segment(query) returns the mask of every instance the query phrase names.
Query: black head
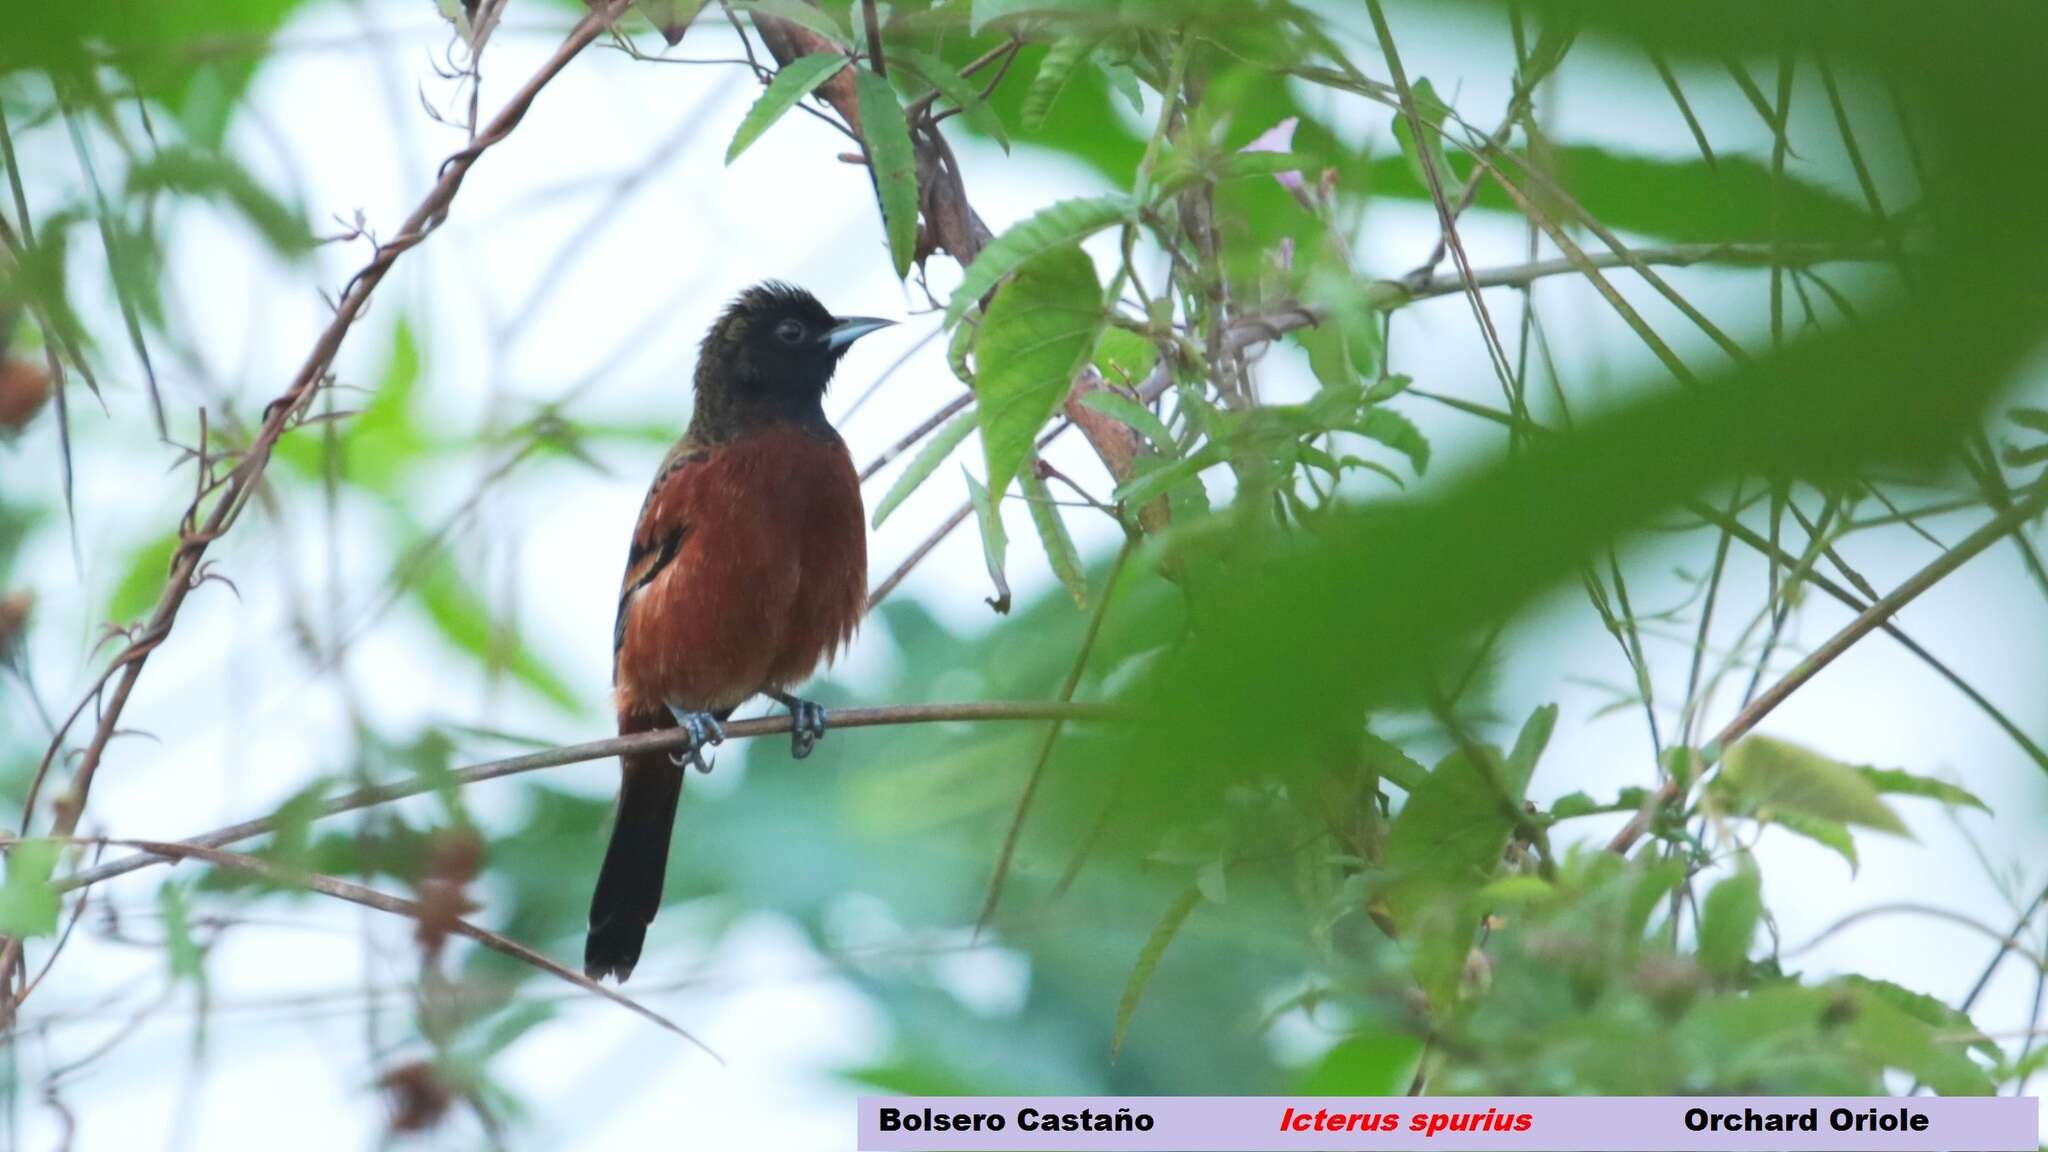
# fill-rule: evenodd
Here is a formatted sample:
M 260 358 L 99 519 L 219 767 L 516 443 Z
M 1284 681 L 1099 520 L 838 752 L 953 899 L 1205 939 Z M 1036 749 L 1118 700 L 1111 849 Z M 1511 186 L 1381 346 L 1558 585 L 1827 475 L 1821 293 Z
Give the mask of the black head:
M 840 360 L 854 341 L 892 322 L 864 317 L 841 318 L 833 316 L 806 290 L 772 280 L 744 291 L 730 304 L 704 339 L 697 375 L 699 412 L 703 415 L 707 402 L 721 415 L 803 419 L 821 413 L 820 401 Z

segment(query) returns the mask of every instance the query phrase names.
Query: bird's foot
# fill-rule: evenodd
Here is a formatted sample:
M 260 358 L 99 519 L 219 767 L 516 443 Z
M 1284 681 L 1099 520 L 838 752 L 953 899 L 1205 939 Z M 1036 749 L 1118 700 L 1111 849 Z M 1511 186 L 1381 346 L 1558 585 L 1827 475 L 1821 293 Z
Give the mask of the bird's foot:
M 720 744 L 726 739 L 720 721 L 712 713 L 687 711 L 670 704 L 669 708 L 678 725 L 690 735 L 691 742 L 687 749 L 670 755 L 671 761 L 678 766 L 690 766 L 703 773 L 710 773 L 713 764 L 704 757 L 704 748 Z
M 772 697 L 789 708 L 793 723 L 791 748 L 793 758 L 801 760 L 809 756 L 818 740 L 825 736 L 828 726 L 828 713 L 825 708 L 813 702 L 777 692 Z

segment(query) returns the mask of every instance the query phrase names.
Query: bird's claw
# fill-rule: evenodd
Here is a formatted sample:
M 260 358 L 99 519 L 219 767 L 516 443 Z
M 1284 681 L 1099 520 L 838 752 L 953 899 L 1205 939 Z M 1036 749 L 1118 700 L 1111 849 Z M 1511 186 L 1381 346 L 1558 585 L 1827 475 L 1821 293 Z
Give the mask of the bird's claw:
M 679 767 L 690 766 L 702 773 L 710 773 L 713 764 L 704 757 L 704 749 L 708 746 L 715 746 L 724 742 L 725 736 L 721 723 L 715 716 L 707 712 L 688 712 L 671 706 L 670 710 L 678 724 L 690 737 L 690 744 L 684 751 L 670 754 L 671 761 Z
M 793 722 L 792 735 L 792 757 L 799 760 L 808 757 L 818 740 L 826 734 L 828 723 L 828 714 L 825 708 L 813 702 L 800 699 L 793 699 L 788 702 Z

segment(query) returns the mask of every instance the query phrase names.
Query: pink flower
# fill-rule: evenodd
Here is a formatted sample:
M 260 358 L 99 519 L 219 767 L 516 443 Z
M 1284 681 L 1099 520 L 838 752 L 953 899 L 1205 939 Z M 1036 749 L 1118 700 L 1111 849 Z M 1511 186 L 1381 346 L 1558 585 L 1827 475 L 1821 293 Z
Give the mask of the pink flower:
M 1298 117 L 1289 117 L 1261 134 L 1240 150 L 1245 153 L 1287 153 L 1292 151 L 1293 136 L 1298 124 Z M 1300 173 L 1292 171 L 1274 173 L 1274 178 L 1284 187 L 1295 193 L 1303 192 L 1304 183 Z

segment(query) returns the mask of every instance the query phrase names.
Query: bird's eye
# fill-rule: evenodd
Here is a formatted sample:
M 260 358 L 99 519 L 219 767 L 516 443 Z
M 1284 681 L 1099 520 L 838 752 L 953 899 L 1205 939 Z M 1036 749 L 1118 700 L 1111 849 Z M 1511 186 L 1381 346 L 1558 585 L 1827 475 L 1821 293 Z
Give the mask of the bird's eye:
M 788 344 L 798 344 L 805 338 L 805 328 L 801 321 L 794 319 L 785 319 L 776 328 L 776 335 L 782 341 Z

